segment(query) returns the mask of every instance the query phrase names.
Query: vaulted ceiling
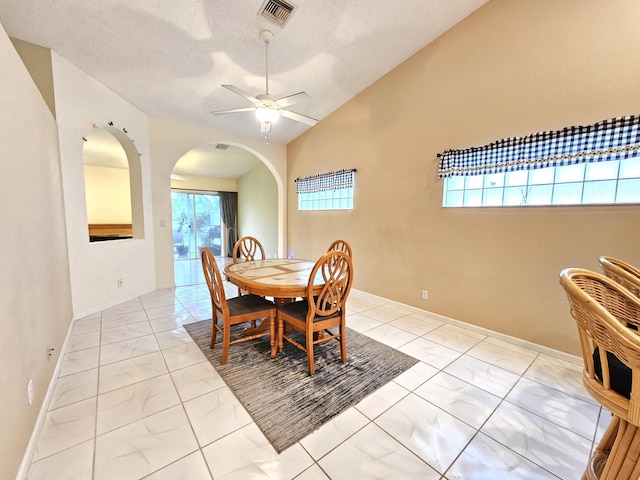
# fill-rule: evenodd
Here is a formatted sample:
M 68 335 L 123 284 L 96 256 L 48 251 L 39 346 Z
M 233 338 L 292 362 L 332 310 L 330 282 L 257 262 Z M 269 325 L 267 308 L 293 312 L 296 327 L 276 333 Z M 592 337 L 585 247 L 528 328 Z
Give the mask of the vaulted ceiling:
M 224 88 L 221 84 L 231 84 L 255 95 L 265 93 L 265 46 L 258 34 L 266 28 L 274 33 L 269 49 L 269 93 L 278 98 L 306 90 L 312 100 L 290 106 L 291 110 L 321 120 L 478 8 L 489 0 L 285 0 L 294 8 L 283 27 L 260 15 L 265 0 L 184 0 L 176 1 L 138 0 L 134 2 L 121 0 L 0 0 L 0 22 L 9 36 L 51 49 L 102 83 L 147 114 L 195 125 L 219 129 L 261 139 L 260 123 L 251 112 L 214 116 L 211 111 L 253 106 L 248 100 Z M 287 143 L 311 127 L 282 117 L 272 126 L 269 141 Z

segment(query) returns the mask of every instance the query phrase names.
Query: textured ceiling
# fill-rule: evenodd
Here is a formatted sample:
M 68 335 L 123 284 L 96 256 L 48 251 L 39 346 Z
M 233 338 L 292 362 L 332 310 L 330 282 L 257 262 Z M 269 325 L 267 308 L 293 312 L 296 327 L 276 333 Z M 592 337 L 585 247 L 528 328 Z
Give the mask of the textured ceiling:
M 305 90 L 312 97 L 311 101 L 293 105 L 290 110 L 321 120 L 489 0 L 299 0 L 294 3 L 295 9 L 283 28 L 258 15 L 264 0 L 182 0 L 173 2 L 152 0 L 0 0 L 0 22 L 9 36 L 51 49 L 102 83 L 147 114 L 203 127 L 214 128 L 256 138 L 263 138 L 259 123 L 252 112 L 213 116 L 211 111 L 252 106 L 248 100 L 224 88 L 221 84 L 231 84 L 255 95 L 265 93 L 265 46 L 258 34 L 268 28 L 274 35 L 269 48 L 269 93 L 278 98 Z M 269 138 L 271 142 L 288 143 L 311 127 L 282 117 L 272 128 Z

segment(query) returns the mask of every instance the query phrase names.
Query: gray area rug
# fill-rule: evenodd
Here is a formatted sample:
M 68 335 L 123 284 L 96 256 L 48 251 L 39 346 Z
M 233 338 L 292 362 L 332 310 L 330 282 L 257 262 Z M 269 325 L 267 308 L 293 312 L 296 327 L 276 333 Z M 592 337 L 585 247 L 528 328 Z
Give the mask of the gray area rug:
M 347 363 L 341 363 L 339 343 L 335 340 L 315 347 L 316 370 L 312 377 L 308 372 L 306 353 L 285 342 L 283 351 L 274 359 L 270 358 L 269 337 L 230 346 L 228 362 L 224 365 L 220 364 L 222 347 L 220 343 L 222 335 L 218 333 L 215 349 L 209 349 L 212 321 L 205 320 L 183 326 L 248 412 L 278 453 L 311 433 L 323 424 L 353 405 L 415 364 L 418 360 L 357 332 L 347 329 Z M 243 325 L 232 327 L 232 336 L 241 334 Z

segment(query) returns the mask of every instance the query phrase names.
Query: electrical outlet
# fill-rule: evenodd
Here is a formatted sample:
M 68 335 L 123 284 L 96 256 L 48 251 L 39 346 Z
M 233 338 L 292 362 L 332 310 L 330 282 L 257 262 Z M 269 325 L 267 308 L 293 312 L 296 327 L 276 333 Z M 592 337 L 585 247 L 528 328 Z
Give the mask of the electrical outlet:
M 28 398 L 29 405 L 32 405 L 33 401 L 33 383 L 32 379 L 30 379 L 27 386 Z
M 424 300 L 428 300 L 428 290 L 422 290 L 422 293 L 421 298 Z
M 118 288 L 122 288 L 123 286 L 123 279 L 119 279 L 118 278 L 117 283 Z

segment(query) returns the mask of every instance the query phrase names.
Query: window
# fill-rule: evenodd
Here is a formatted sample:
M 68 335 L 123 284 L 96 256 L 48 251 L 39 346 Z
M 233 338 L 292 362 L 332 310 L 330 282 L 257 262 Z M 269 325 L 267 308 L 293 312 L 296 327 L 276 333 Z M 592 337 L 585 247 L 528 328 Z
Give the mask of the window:
M 295 179 L 298 197 L 298 210 L 348 210 L 353 209 L 355 169 L 350 169 L 327 173 Z
M 191 259 L 200 258 L 202 248 L 207 247 L 211 250 L 214 256 L 220 256 L 222 252 L 221 211 L 220 199 L 217 193 L 178 191 L 172 190 L 171 194 L 174 256 L 175 260 Z
M 571 205 L 640 203 L 640 117 L 631 116 L 619 118 L 584 127 L 573 127 L 555 132 L 544 132 L 525 137 L 502 140 L 485 146 L 464 150 L 448 150 L 441 155 L 439 176 L 444 178 L 443 207 L 475 207 L 539 205 Z

